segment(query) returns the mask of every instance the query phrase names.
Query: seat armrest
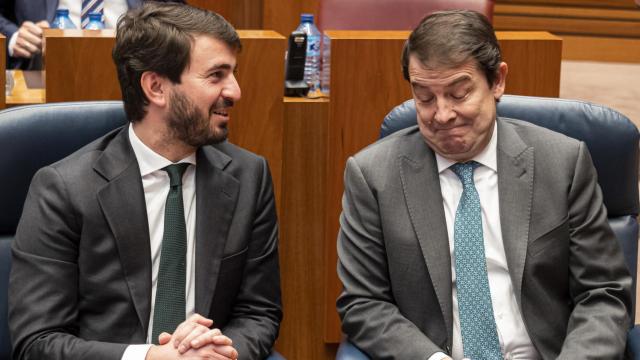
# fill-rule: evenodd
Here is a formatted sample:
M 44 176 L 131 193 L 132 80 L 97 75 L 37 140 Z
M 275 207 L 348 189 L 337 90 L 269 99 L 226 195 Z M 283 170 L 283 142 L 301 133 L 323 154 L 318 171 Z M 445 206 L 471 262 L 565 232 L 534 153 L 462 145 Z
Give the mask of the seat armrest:
M 629 355 L 629 359 L 636 360 L 640 360 L 640 326 L 635 325 L 628 331 L 627 344 L 627 348 Z
M 343 340 L 340 345 L 337 352 L 336 360 L 369 360 L 369 357 L 356 347 L 347 340 Z
M 280 354 L 277 351 L 273 350 L 272 353 L 264 360 L 285 360 L 285 358 Z

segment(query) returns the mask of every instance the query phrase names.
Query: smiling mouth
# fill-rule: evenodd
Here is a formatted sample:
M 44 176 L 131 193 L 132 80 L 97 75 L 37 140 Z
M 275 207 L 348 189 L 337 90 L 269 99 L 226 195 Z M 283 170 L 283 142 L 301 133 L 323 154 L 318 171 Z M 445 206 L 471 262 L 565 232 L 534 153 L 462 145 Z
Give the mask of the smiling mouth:
M 213 113 L 214 114 L 225 117 L 228 117 L 229 115 L 228 111 L 224 110 L 214 110 Z

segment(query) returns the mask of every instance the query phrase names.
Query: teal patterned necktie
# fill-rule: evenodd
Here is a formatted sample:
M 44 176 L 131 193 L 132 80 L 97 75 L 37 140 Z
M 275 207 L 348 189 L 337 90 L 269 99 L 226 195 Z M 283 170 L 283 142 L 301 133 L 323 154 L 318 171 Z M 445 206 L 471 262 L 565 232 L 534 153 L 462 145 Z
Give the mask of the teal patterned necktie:
M 180 163 L 167 166 L 162 169 L 168 173 L 170 180 L 170 188 L 167 198 L 165 207 L 164 230 L 161 249 L 159 270 L 156 288 L 156 294 L 154 310 L 152 340 L 154 344 L 158 344 L 158 335 L 163 332 L 173 333 L 177 326 L 185 320 L 186 305 L 185 294 L 186 272 L 186 229 L 184 213 L 182 190 L 182 177 L 189 163 Z
M 503 358 L 501 352 L 493 311 L 489 286 L 484 246 L 480 202 L 473 178 L 473 171 L 480 165 L 474 161 L 466 163 L 458 163 L 451 166 L 452 171 L 458 176 L 464 187 L 456 213 L 454 229 L 454 247 L 457 295 L 464 356 L 473 360 L 497 360 Z

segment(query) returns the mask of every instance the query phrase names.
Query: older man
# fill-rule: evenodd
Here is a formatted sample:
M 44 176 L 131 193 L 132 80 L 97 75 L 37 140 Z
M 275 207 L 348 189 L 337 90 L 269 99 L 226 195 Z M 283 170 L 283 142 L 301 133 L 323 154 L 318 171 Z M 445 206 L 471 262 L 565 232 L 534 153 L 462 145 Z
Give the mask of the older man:
M 500 49 L 491 25 L 483 15 L 469 11 L 438 12 L 426 17 L 410 35 L 403 54 L 403 69 L 411 87 L 417 112 L 417 125 L 379 141 L 348 160 L 338 247 L 338 273 L 345 287 L 337 302 L 345 333 L 354 344 L 375 359 L 615 359 L 623 357 L 629 320 L 631 280 L 618 244 L 606 220 L 606 213 L 588 150 L 582 142 L 524 122 L 496 117 L 496 103 L 504 93 L 508 67 L 501 59 Z

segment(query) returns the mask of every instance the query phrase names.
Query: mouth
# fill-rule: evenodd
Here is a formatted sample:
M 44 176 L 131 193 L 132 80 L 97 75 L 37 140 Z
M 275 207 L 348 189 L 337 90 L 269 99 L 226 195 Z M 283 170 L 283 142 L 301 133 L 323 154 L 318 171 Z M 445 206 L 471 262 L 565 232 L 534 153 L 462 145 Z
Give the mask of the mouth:
M 211 112 L 212 115 L 216 115 L 223 118 L 228 119 L 229 117 L 230 109 L 228 108 L 223 108 L 219 109 L 212 109 Z
M 227 117 L 229 116 L 229 114 L 228 110 L 222 109 L 218 110 L 213 110 L 212 113 L 220 116 Z
M 463 126 L 454 126 L 456 127 L 452 127 L 441 129 L 435 129 L 433 132 L 434 136 L 436 136 L 441 139 L 445 139 L 446 138 L 451 139 L 460 137 L 464 137 L 467 133 L 468 131 L 467 127 Z

